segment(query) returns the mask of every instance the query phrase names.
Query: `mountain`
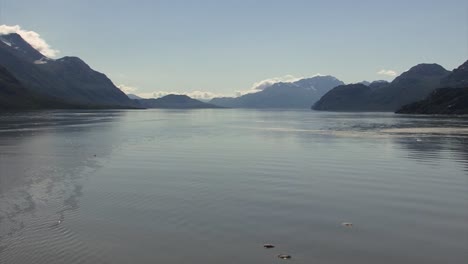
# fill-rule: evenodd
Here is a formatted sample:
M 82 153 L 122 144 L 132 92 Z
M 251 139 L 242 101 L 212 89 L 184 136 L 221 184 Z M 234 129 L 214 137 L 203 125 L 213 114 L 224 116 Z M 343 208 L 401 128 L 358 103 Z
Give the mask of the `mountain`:
M 131 99 L 143 99 L 143 98 L 138 96 L 134 94 L 127 94 L 127 97 Z
M 0 66 L 0 111 L 19 110 L 48 109 L 72 109 L 85 108 L 81 105 L 77 105 L 65 102 L 59 99 L 45 96 L 32 92 L 25 87 L 9 72 L 5 68 Z
M 468 114 L 468 61 L 467 61 L 455 69 L 447 76 L 441 80 L 441 85 L 452 88 L 447 88 L 437 89 L 425 99 L 402 107 L 396 111 L 397 113 L 410 114 Z
M 434 114 L 453 115 L 468 114 L 468 87 L 466 88 L 443 88 L 435 90 L 429 97 L 424 100 L 407 105 L 404 106 L 395 113 L 408 114 Z
M 20 82 L 4 68 L 0 66 L 0 110 L 20 109 L 35 108 L 40 107 L 40 104 Z
M 382 87 L 388 84 L 389 84 L 389 82 L 384 80 L 379 80 L 371 82 L 367 81 L 362 81 L 357 84 L 362 84 L 366 86 L 369 86 L 375 88 Z
M 136 106 L 144 108 L 151 108 L 174 109 L 192 109 L 213 108 L 223 108 L 216 105 L 211 104 L 202 102 L 191 98 L 185 95 L 177 95 L 172 94 L 156 99 L 137 99 L 133 100 Z
M 39 52 L 35 49 L 18 34 L 13 33 L 6 35 L 0 35 L 0 41 L 7 46 L 17 51 L 13 53 L 20 58 L 26 61 L 33 62 L 37 61 L 37 63 L 46 57 Z
M 336 87 L 324 95 L 313 107 L 314 110 L 337 111 L 360 111 L 363 105 L 368 105 L 374 89 L 366 85 L 362 84 L 350 84 L 348 85 L 343 85 Z
M 452 71 L 447 77 L 442 79 L 442 85 L 446 87 L 452 87 L 457 88 L 464 87 L 468 87 L 468 61 L 467 61 L 460 66 Z
M 318 76 L 310 78 L 304 79 L 291 83 L 277 83 L 258 92 L 244 95 L 236 98 L 231 98 L 227 97 L 223 98 L 215 98 L 210 101 L 210 103 L 224 107 L 239 108 L 309 108 L 311 104 L 316 101 L 327 92 L 333 88 L 344 83 L 331 76 Z
M 388 83 L 390 82 L 383 80 L 377 80 L 372 82 L 367 85 L 368 86 L 372 88 L 379 88 L 384 87 L 390 84 Z
M 39 94 L 45 97 L 56 98 L 65 102 L 78 105 L 93 106 L 104 107 L 131 107 L 132 101 L 120 90 L 103 74 L 92 69 L 83 61 L 76 57 L 66 57 L 56 60 L 48 58 L 36 50 L 28 43 L 22 39 L 20 35 L 14 33 L 0 36 L 0 65 L 4 67 L 29 90 L 34 93 Z
M 424 99 L 434 90 L 441 87 L 442 80 L 449 76 L 450 72 L 446 70 L 441 66 L 437 64 L 419 64 L 402 74 L 390 83 L 382 82 L 376 82 L 372 83 L 368 86 L 361 84 L 355 84 L 340 86 L 333 89 L 323 96 L 312 108 L 316 110 L 329 111 L 395 111 L 404 105 Z

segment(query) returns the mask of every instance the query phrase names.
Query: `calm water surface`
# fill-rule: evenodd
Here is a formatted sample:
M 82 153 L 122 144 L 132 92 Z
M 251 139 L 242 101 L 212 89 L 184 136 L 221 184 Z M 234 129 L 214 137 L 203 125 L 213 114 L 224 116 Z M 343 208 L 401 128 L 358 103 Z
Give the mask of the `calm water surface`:
M 293 263 L 392 263 L 466 263 L 468 256 L 468 119 L 458 118 L 416 117 L 374 113 L 365 114 L 321 113 L 305 111 L 206 110 L 186 111 L 149 111 L 63 111 L 8 114 L 0 114 L 0 263 L 282 263 L 276 256 L 281 253 L 291 254 Z M 263 249 L 263 243 L 275 243 L 276 249 Z M 353 222 L 353 228 L 342 227 L 342 222 Z

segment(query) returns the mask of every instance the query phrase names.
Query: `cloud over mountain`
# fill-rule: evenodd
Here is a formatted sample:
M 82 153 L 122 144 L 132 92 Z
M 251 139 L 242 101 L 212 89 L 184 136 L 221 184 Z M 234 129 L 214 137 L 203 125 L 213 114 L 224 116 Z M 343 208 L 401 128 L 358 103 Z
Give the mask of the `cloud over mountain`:
M 215 93 L 207 91 L 199 91 L 199 90 L 183 92 L 177 91 L 160 91 L 142 92 L 136 87 L 124 84 L 119 84 L 121 85 L 116 86 L 125 93 L 128 94 L 134 94 L 140 97 L 148 99 L 153 98 L 158 98 L 166 96 L 171 94 L 178 95 L 185 95 L 195 99 L 202 100 L 209 100 L 213 98 L 223 96 L 222 94 Z
M 393 77 L 397 76 L 399 74 L 395 71 L 393 70 L 389 70 L 383 69 L 377 72 L 378 75 L 383 75 Z
M 251 86 L 251 90 L 263 90 L 268 87 L 276 83 L 282 82 L 287 83 L 291 83 L 299 80 L 303 78 L 304 77 L 296 77 L 292 75 L 286 75 L 279 77 L 275 77 L 267 79 L 254 83 L 252 87 Z
M 35 49 L 44 55 L 48 57 L 56 57 L 60 51 L 52 48 L 50 46 L 37 32 L 25 30 L 18 25 L 12 26 L 4 25 L 0 25 L 0 35 L 4 35 L 14 33 L 18 34 Z
M 211 92 L 205 91 L 198 91 L 182 92 L 172 91 L 174 92 L 164 91 L 154 91 L 156 92 L 152 92 L 152 97 L 157 98 L 159 98 L 170 94 L 181 95 L 185 95 L 195 99 L 208 100 L 216 97 L 220 95 Z
M 124 84 L 120 84 L 116 86 L 122 91 L 127 94 L 136 92 L 138 89 L 138 88 L 130 86 Z

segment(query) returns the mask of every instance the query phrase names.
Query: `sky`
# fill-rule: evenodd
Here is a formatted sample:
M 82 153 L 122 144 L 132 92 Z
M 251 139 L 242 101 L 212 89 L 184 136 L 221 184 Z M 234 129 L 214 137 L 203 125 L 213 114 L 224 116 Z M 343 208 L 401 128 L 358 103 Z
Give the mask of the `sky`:
M 146 97 L 160 96 L 169 93 L 187 94 L 197 98 L 219 96 L 232 96 L 249 92 L 260 86 L 279 81 L 292 81 L 321 74 L 334 76 L 347 83 L 377 80 L 391 80 L 418 63 L 437 63 L 450 70 L 468 60 L 468 0 L 288 0 L 235 0 L 142 0 L 138 1 L 124 0 L 103 1 L 93 0 L 0 0 L 0 23 L 10 27 L 18 25 L 21 30 L 42 41 L 43 53 L 55 58 L 66 56 L 79 56 L 94 69 L 104 73 L 117 85 L 126 91 Z

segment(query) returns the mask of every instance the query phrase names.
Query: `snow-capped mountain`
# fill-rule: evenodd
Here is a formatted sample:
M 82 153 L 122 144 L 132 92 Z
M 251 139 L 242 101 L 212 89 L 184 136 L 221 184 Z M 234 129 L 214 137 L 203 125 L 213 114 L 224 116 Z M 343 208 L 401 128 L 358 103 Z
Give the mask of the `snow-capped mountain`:
M 302 79 L 291 83 L 276 83 L 256 93 L 247 94 L 236 98 L 215 98 L 210 101 L 210 103 L 224 107 L 243 108 L 300 108 L 307 109 L 318 100 L 326 93 L 335 87 L 344 84 L 343 82 L 332 76 L 314 76 L 316 77 Z
M 55 60 L 45 56 L 35 49 L 19 35 L 15 33 L 0 36 L 0 66 L 4 67 L 18 80 L 28 89 L 35 93 L 72 103 L 93 106 L 130 106 L 133 102 L 103 74 L 93 70 L 83 61 L 76 57 L 66 57 Z

